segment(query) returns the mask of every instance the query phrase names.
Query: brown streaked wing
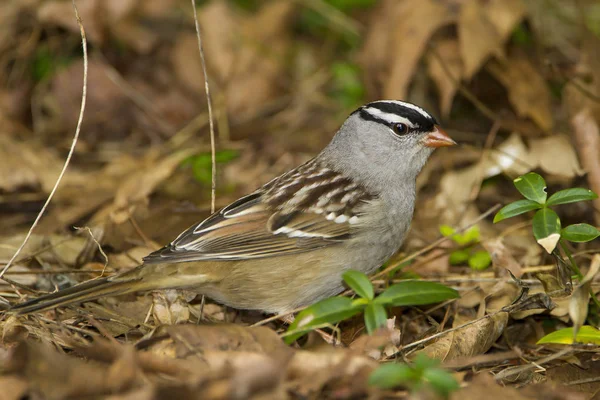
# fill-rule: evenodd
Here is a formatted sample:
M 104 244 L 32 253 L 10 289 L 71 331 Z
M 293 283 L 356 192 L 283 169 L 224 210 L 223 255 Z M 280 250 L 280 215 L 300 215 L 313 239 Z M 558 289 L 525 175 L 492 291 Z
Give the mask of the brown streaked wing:
M 320 234 L 311 235 L 307 233 L 319 227 L 318 224 L 305 224 L 307 231 L 306 236 L 300 237 L 281 233 L 277 234 L 268 229 L 268 221 L 274 215 L 270 207 L 260 201 L 260 196 L 250 195 L 225 208 L 201 223 L 190 228 L 184 232 L 170 244 L 144 258 L 144 262 L 148 264 L 211 260 L 235 260 L 266 257 L 278 255 L 297 253 L 330 245 L 340 241 Z M 322 216 L 313 215 L 327 225 L 333 224 Z
M 203 221 L 185 231 L 169 245 L 144 258 L 145 263 L 159 263 L 210 260 L 236 260 L 297 253 L 336 244 L 351 237 L 353 231 L 352 226 L 360 217 L 360 205 L 375 198 L 361 186 L 313 159 L 305 164 L 271 181 L 257 191 L 236 201 Z

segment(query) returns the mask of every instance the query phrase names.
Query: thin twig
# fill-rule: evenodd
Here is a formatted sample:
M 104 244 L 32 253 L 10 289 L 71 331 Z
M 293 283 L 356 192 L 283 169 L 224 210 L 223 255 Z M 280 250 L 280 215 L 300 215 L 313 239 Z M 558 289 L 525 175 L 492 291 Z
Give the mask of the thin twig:
M 83 83 L 82 98 L 79 116 L 76 129 L 69 152 L 58 178 L 47 199 L 28 232 L 24 240 L 15 253 L 0 273 L 0 277 L 1 279 L 18 256 L 29 240 L 33 232 L 53 197 L 68 167 L 76 146 L 79 136 L 86 104 L 87 90 L 88 54 L 87 56 L 87 42 L 85 33 L 80 16 L 79 15 L 75 0 L 72 0 L 72 3 L 76 19 L 79 27 L 82 40 L 84 63 L 84 70 Z
M 108 263 L 108 258 L 101 245 L 97 239 L 95 237 L 92 231 L 89 227 L 85 226 L 86 227 L 74 227 L 75 230 L 86 230 L 89 234 L 91 238 L 97 246 L 100 252 L 104 259 L 104 264 L 100 277 L 104 276 Z
M 211 213 L 215 213 L 216 195 L 216 154 L 215 143 L 214 122 L 208 78 L 205 57 L 202 43 L 200 30 L 195 3 L 195 0 L 191 0 L 197 39 L 199 52 L 203 71 L 205 88 L 209 117 L 210 136 L 211 146 L 211 171 L 212 175 L 211 186 Z

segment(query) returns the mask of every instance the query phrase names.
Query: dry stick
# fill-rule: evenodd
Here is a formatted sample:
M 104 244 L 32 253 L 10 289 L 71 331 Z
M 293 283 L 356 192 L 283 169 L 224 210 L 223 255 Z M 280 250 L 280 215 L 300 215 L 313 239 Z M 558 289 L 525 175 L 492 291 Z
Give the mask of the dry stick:
M 207 102 L 209 117 L 210 136 L 211 146 L 211 171 L 212 175 L 211 188 L 211 213 L 215 213 L 216 193 L 216 153 L 215 144 L 214 121 L 213 117 L 211 99 L 208 80 L 207 70 L 204 52 L 201 37 L 200 30 L 195 3 L 195 0 L 191 0 L 197 39 L 199 52 L 204 76 L 205 92 L 207 98 Z
M 504 308 L 499 310 L 467 322 L 459 326 L 451 328 L 445 331 L 442 331 L 430 336 L 413 342 L 401 347 L 398 351 L 404 351 L 411 348 L 415 347 L 428 342 L 432 340 L 450 333 L 464 328 L 479 322 L 483 320 L 491 318 L 496 315 L 503 312 L 509 312 Z
M 495 380 L 498 381 L 509 378 L 509 377 L 520 374 L 527 371 L 540 366 L 554 360 L 571 354 L 577 351 L 573 347 L 568 347 L 564 349 L 535 361 L 535 363 L 532 362 L 529 364 L 524 365 L 509 369 L 505 369 L 494 376 Z
M 87 43 L 85 32 L 74 0 L 72 0 L 72 3 L 76 18 L 79 27 L 82 40 L 84 63 L 84 71 L 82 97 L 80 111 L 77 125 L 70 149 L 62 169 L 47 199 L 28 232 L 25 238 L 13 256 L 0 273 L 0 278 L 3 278 L 4 275 L 18 256 L 27 243 L 54 195 L 68 167 L 76 146 L 80 132 L 86 103 L 87 91 L 87 78 L 88 66 Z
M 204 78 L 205 94 L 206 94 L 209 119 L 210 138 L 211 146 L 211 213 L 215 213 L 216 195 L 216 154 L 215 143 L 214 122 L 208 78 L 206 63 L 202 42 L 196 7 L 195 0 L 191 0 L 192 7 L 199 52 L 201 61 Z M 205 301 L 204 295 L 202 295 L 202 305 L 200 311 L 199 319 L 203 319 L 203 313 Z
M 97 246 L 100 252 L 104 259 L 104 263 L 102 271 L 100 277 L 104 276 L 108 263 L 108 258 L 106 254 L 102 248 L 100 243 L 99 242 L 95 237 L 92 231 L 89 227 L 85 226 L 86 227 L 74 227 L 74 229 L 78 231 L 82 230 L 86 230 L 89 234 L 91 238 Z

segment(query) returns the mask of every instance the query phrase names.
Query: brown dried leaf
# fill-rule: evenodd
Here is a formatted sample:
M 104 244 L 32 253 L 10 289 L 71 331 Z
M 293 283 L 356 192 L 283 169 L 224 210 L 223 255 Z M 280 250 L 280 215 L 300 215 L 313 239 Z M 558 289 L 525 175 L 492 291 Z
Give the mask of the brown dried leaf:
M 21 254 L 20 258 L 24 258 L 34 255 L 43 261 L 54 263 L 58 262 L 67 265 L 71 266 L 75 265 L 80 255 L 85 248 L 88 241 L 86 237 L 67 235 L 39 235 L 33 234 L 24 248 Z M 26 234 L 21 235 L 14 235 L 0 239 L 3 246 L 0 246 L 0 260 L 9 260 L 23 240 Z
M 388 51 L 392 54 L 390 75 L 384 88 L 383 98 L 400 99 L 406 98 L 409 85 L 413 77 L 414 72 L 430 38 L 440 27 L 452 23 L 455 17 L 449 4 L 431 0 L 409 0 L 402 5 L 402 13 L 396 16 L 395 31 L 391 33 L 392 37 L 391 45 Z
M 583 359 L 580 366 L 569 363 L 563 363 L 553 368 L 548 368 L 546 374 L 549 381 L 555 384 L 568 385 L 572 388 L 582 393 L 582 399 L 594 398 L 589 395 L 595 396 L 600 389 L 600 382 L 598 382 L 597 377 L 600 376 L 600 362 L 589 357 L 580 355 L 579 357 Z M 572 383 L 578 381 L 583 383 L 571 386 Z
M 459 51 L 459 42 L 455 39 L 443 39 L 435 43 L 435 51 L 439 57 L 430 52 L 428 56 L 428 70 L 429 74 L 436 84 L 438 89 L 440 100 L 440 107 L 442 114 L 446 117 L 449 115 L 454 97 L 458 89 L 458 84 L 461 78 L 463 66 Z M 444 66 L 440 65 L 443 61 Z
M 488 58 L 494 54 L 502 56 L 502 46 L 515 26 L 525 15 L 526 11 L 521 0 L 494 0 L 490 1 L 474 0 L 463 3 L 460 13 L 458 24 L 458 33 L 461 53 L 464 66 L 463 77 L 468 80 L 477 72 Z
M 210 350 L 215 350 L 233 352 L 249 352 L 265 354 L 275 357 L 283 356 L 288 357 L 294 351 L 284 344 L 276 333 L 265 327 L 247 327 L 232 324 L 200 325 L 187 324 L 185 325 L 174 325 L 165 327 L 166 332 L 170 338 L 176 356 L 185 358 L 194 356 Z
M 139 203 L 144 203 L 148 197 L 163 180 L 168 179 L 181 162 L 186 158 L 195 153 L 195 149 L 187 149 L 170 154 L 163 158 L 158 158 L 156 154 L 151 153 L 147 155 L 143 161 L 143 166 L 128 177 L 119 186 L 116 193 L 114 202 L 110 208 L 110 214 L 113 222 L 119 224 L 127 221 L 132 211 L 132 207 Z
M 414 354 L 423 353 L 429 357 L 444 361 L 448 361 L 463 357 L 468 357 L 485 353 L 493 345 L 503 332 L 508 321 L 508 312 L 501 312 L 459 329 L 448 333 L 435 342 L 427 346 Z M 456 317 L 455 325 L 459 326 L 467 322 Z
M 584 108 L 571 119 L 571 123 L 574 129 L 574 136 L 578 151 L 581 158 L 581 162 L 588 175 L 587 177 L 590 188 L 596 193 L 600 193 L 600 157 L 597 156 L 600 154 L 600 131 L 598 123 L 595 119 L 589 108 Z M 596 209 L 600 209 L 600 199 L 594 199 L 593 203 Z M 600 221 L 600 217 L 596 216 L 596 221 Z
M 19 400 L 27 398 L 27 393 L 28 385 L 27 381 L 23 378 L 14 376 L 0 376 L 0 387 L 3 389 L 0 392 L 0 400 Z
M 45 24 L 53 24 L 69 30 L 79 35 L 79 27 L 75 18 L 72 3 L 68 1 L 56 0 L 50 1 L 42 2 L 37 8 L 37 17 L 40 23 Z M 90 0 L 78 5 L 78 10 L 81 17 L 85 24 L 86 35 L 92 42 L 103 43 L 106 38 L 103 23 L 103 5 L 101 0 Z
M 491 257 L 493 267 L 502 275 L 506 275 L 505 270 L 509 271 L 518 278 L 522 276 L 522 268 L 505 245 L 502 237 L 495 238 L 497 239 L 487 240 L 482 242 L 483 247 L 487 250 Z
M 257 14 L 247 17 L 235 14 L 227 2 L 212 2 L 200 10 L 199 21 L 203 29 L 205 51 L 210 70 L 224 89 L 228 110 L 233 115 L 252 114 L 279 93 L 279 86 L 277 82 L 284 70 L 285 54 L 288 48 L 288 38 L 292 19 L 297 5 L 293 2 L 269 2 L 262 7 Z M 198 67 L 192 65 L 178 67 L 180 76 L 189 81 L 189 74 L 182 75 L 182 70 Z M 197 52 L 197 44 L 192 50 L 192 41 L 188 40 L 185 45 L 190 48 L 188 56 Z M 184 63 L 181 54 L 174 59 L 175 63 Z M 202 72 L 197 70 L 197 79 L 202 82 Z
M 560 134 L 555 134 L 549 137 L 529 140 L 530 153 L 531 161 L 536 158 L 541 169 L 547 173 L 567 178 L 572 178 L 583 175 L 585 171 L 581 167 L 575 150 L 568 136 Z
M 531 400 L 531 397 L 522 395 L 517 389 L 510 387 L 505 387 L 498 384 L 490 374 L 482 373 L 476 375 L 473 380 L 473 381 L 460 390 L 453 393 L 450 398 L 452 400 L 479 400 L 483 399 L 490 400 L 503 400 L 507 399 L 516 400 Z
M 139 21 L 142 17 L 136 14 L 140 0 L 90 0 L 82 3 L 78 8 L 88 37 L 91 42 L 102 44 L 106 41 L 109 32 L 120 41 L 130 46 L 140 53 L 144 54 L 149 52 L 157 42 L 158 36 L 151 30 L 147 28 Z M 42 3 L 37 12 L 38 19 L 43 23 L 54 24 L 79 34 L 79 27 L 75 18 L 71 2 L 57 0 Z
M 591 283 L 600 270 L 600 254 L 595 254 L 588 271 L 572 294 L 568 307 L 569 315 L 573 324 L 573 337 L 576 338 L 578 331 L 585 322 L 588 315 L 588 311 L 590 294 Z
M 2 161 L 0 164 L 0 189 L 8 192 L 12 192 L 23 187 L 35 187 L 40 186 L 43 191 L 48 193 L 54 185 L 57 178 L 62 167 L 62 162 L 55 153 L 46 149 L 35 141 L 23 142 L 18 141 L 9 135 L 4 134 L 0 136 L 0 158 Z M 73 173 L 78 174 L 74 169 Z
M 25 378 L 28 384 L 30 392 L 42 394 L 44 398 L 53 399 L 80 398 L 118 392 L 129 388 L 136 382 L 140 383 L 140 377 L 130 357 L 124 357 L 123 364 L 116 364 L 114 368 L 108 369 L 97 363 L 85 361 L 56 351 L 49 346 L 27 342 L 19 345 L 14 351 L 6 366 L 6 371 L 16 376 Z
M 171 64 L 173 65 L 174 71 L 179 81 L 185 86 L 198 93 L 203 93 L 204 89 L 204 84 L 202 72 L 202 64 L 199 56 L 194 56 L 198 51 L 198 46 L 197 39 L 195 34 L 187 33 L 189 34 L 181 34 L 176 41 L 171 56 Z M 215 64 L 220 63 L 226 64 L 228 55 L 225 50 L 217 56 L 223 58 L 223 60 L 218 59 L 214 61 Z M 215 5 L 219 4 L 217 10 L 226 9 L 222 3 L 214 3 Z M 227 75 L 225 70 L 219 70 L 218 77 L 222 74 Z M 228 24 L 228 21 L 226 18 L 223 22 L 224 27 Z M 225 68 L 231 68 L 233 64 L 227 64 Z M 223 40 L 227 37 L 219 36 L 219 40 Z M 232 32 L 223 32 L 228 36 Z M 211 9 L 215 9 L 214 5 Z
M 395 327 L 395 317 L 387 320 L 387 325 L 381 328 L 369 335 L 363 335 L 359 337 L 350 344 L 350 349 L 354 350 L 361 354 L 365 354 L 374 359 L 379 360 L 383 357 L 391 356 L 399 351 L 398 347 L 400 344 L 401 335 L 400 330 Z
M 551 94 L 544 78 L 539 72 L 540 71 L 523 56 L 514 56 L 508 61 L 496 61 L 488 63 L 488 69 L 504 86 L 508 92 L 509 100 L 519 115 L 523 117 L 529 117 L 541 128 L 548 133 L 553 125 L 553 115 L 551 107 Z
M 190 320 L 190 312 L 187 301 L 181 297 L 179 291 L 174 289 L 167 290 L 153 293 L 153 303 L 152 312 L 156 322 L 162 325 L 171 325 L 184 323 Z
M 375 10 L 370 13 L 362 49 L 360 55 L 359 62 L 365 72 L 364 78 L 370 97 L 378 97 L 382 90 L 388 75 L 388 68 L 392 54 L 389 50 L 392 45 L 392 35 L 389 34 L 396 29 L 396 22 L 404 15 L 406 8 L 411 5 L 407 2 L 399 2 L 396 0 L 384 0 L 377 3 Z

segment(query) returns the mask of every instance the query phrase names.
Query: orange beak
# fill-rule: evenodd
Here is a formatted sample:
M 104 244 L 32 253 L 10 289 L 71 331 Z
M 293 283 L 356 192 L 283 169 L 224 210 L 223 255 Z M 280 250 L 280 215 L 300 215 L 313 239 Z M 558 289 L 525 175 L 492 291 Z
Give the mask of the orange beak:
M 423 141 L 424 145 L 428 147 L 434 148 L 451 146 L 458 144 L 448 136 L 448 135 L 440 126 L 436 125 L 436 129 L 432 132 L 426 135 Z

